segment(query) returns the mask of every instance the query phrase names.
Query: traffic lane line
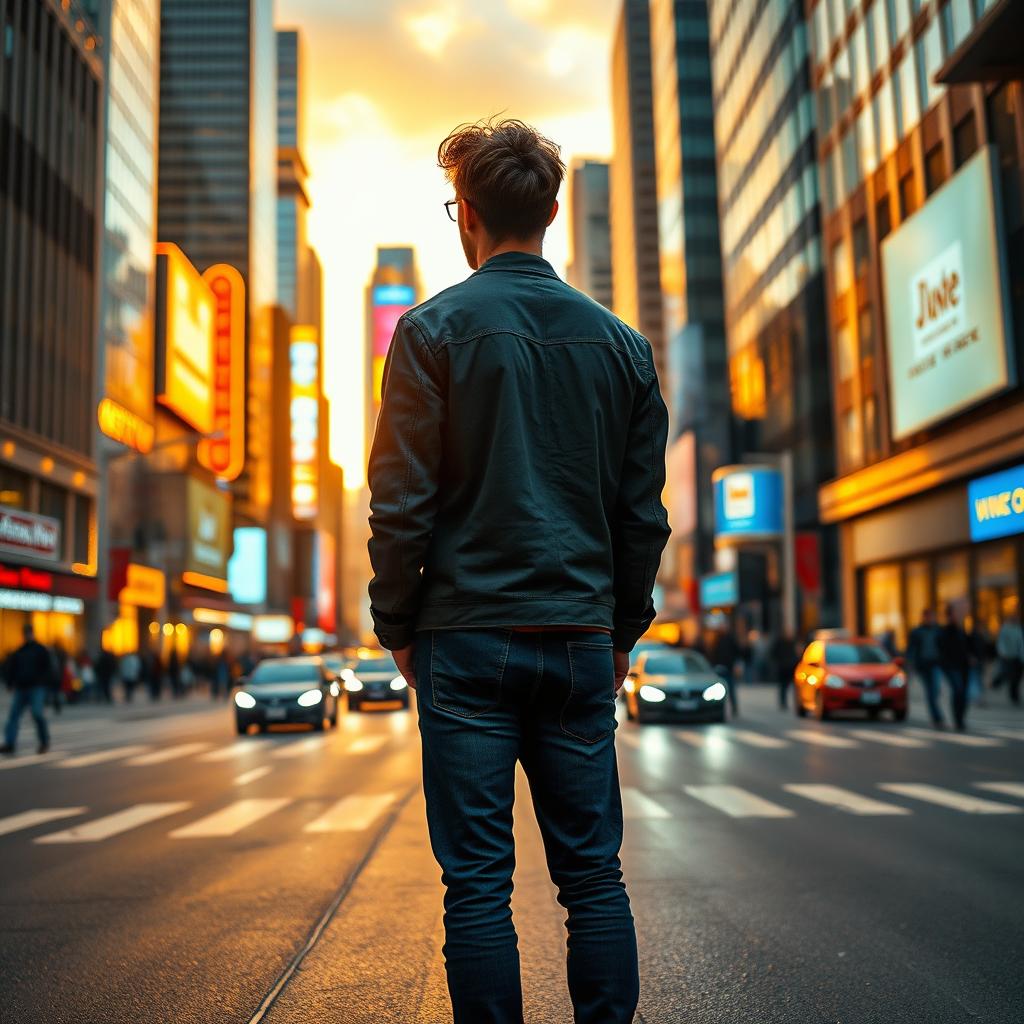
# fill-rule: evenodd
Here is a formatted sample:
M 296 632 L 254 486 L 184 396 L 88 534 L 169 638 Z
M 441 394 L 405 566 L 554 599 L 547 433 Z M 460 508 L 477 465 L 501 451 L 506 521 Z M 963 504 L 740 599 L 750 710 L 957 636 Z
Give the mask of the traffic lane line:
M 912 812 L 906 808 L 876 800 L 836 786 L 823 784 L 787 784 L 783 786 L 786 791 L 823 805 L 835 808 L 852 814 L 868 816 L 891 815 L 908 815 Z
M 113 837 L 171 815 L 185 811 L 193 805 L 189 801 L 146 803 L 138 804 L 119 812 L 58 832 L 36 838 L 34 842 L 38 844 L 58 844 L 88 842 L 97 842 Z
M 31 828 L 54 821 L 86 813 L 89 808 L 82 807 L 49 808 L 35 809 L 22 812 L 0 819 L 0 836 Z
M 961 793 L 930 784 L 906 783 L 881 783 L 879 788 L 892 793 L 965 813 L 980 814 L 1022 814 L 1022 808 Z

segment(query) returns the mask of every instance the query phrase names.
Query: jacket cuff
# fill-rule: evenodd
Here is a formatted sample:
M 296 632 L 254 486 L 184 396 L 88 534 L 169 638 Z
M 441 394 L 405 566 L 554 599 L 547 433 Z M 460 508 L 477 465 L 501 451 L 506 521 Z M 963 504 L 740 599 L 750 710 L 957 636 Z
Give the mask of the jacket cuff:
M 613 631 L 612 636 L 613 648 L 624 653 L 630 653 L 646 629 L 642 629 L 638 632 L 634 627 L 616 626 Z
M 381 624 L 375 627 L 375 634 L 381 646 L 385 649 L 392 651 L 401 649 L 409 646 L 414 642 L 415 634 L 414 629 L 410 626 L 385 625 Z

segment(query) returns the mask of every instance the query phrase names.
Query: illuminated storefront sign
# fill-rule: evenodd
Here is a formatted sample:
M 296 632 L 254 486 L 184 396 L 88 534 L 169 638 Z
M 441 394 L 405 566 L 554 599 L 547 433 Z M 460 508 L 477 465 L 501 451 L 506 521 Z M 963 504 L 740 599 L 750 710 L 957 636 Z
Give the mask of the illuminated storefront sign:
M 56 612 L 64 614 L 79 615 L 84 614 L 85 604 L 81 598 L 58 596 L 32 591 L 0 589 L 0 609 L 35 612 Z
M 59 560 L 61 552 L 61 526 L 59 521 L 48 517 L 0 506 L 0 550 L 46 559 Z
M 242 527 L 234 529 L 234 552 L 228 563 L 228 586 L 232 599 L 241 604 L 261 604 L 266 600 L 268 571 L 267 534 L 265 529 L 258 527 Z
M 199 462 L 222 479 L 233 480 L 239 476 L 244 465 L 245 445 L 245 319 L 246 313 L 244 280 L 238 270 L 228 264 L 218 264 L 206 270 L 202 276 L 214 296 L 215 312 L 213 327 L 213 430 L 220 437 L 201 441 L 197 453 Z
M 97 412 L 99 426 L 104 434 L 121 443 L 142 453 L 147 453 L 152 449 L 154 441 L 154 426 L 126 408 L 108 397 L 103 399 L 99 404 Z
M 296 519 L 307 520 L 317 515 L 319 483 L 318 475 L 319 429 L 319 347 L 316 327 L 301 325 L 292 328 L 290 346 L 291 399 L 290 403 L 291 457 L 291 494 L 293 514 Z
M 996 187 L 996 167 L 993 147 L 984 147 L 882 244 L 882 265 L 886 304 L 892 434 L 897 441 L 981 401 L 1014 383 L 1014 371 L 1006 337 L 1008 295 L 1000 203 Z
M 162 571 L 135 563 L 128 563 L 126 570 L 126 584 L 117 597 L 121 603 L 140 608 L 159 609 L 163 607 L 166 595 L 166 577 Z
M 4 588 L 33 590 L 38 591 L 50 591 L 53 586 L 53 575 L 48 572 L 38 571 L 25 566 L 11 567 L 0 564 L 0 587 Z
M 287 615 L 258 615 L 253 617 L 252 634 L 254 641 L 265 643 L 286 643 L 292 639 L 295 631 L 294 619 Z
M 700 606 L 705 609 L 733 607 L 739 602 L 739 585 L 738 576 L 735 571 L 731 571 L 703 576 L 700 580 Z
M 214 342 L 215 298 L 209 287 L 178 247 L 168 243 L 158 243 L 157 251 L 157 400 L 203 434 L 211 433 L 214 421 Z
M 972 481 L 968 485 L 968 496 L 970 532 L 973 541 L 982 541 L 1024 533 L 1024 464 L 1013 468 Z
M 222 592 L 227 591 L 227 563 L 231 540 L 230 533 L 230 500 L 226 494 L 190 476 L 187 483 L 188 523 L 187 554 L 184 581 L 191 585 Z
M 752 465 L 720 467 L 712 475 L 715 512 L 715 543 L 752 542 L 777 538 L 783 533 L 783 487 L 781 472 L 772 466 Z
M 415 305 L 415 290 L 412 285 L 396 284 L 375 285 L 372 291 L 372 308 L 373 344 L 372 351 L 373 395 L 374 401 L 379 405 L 382 393 L 383 370 L 391 341 L 401 316 Z

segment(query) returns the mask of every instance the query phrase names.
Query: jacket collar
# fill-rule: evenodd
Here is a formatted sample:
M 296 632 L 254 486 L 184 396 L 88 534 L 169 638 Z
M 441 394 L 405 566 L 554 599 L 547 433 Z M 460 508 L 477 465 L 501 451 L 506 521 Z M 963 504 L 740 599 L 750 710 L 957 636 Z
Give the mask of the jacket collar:
M 474 273 L 479 274 L 494 271 L 505 271 L 529 273 L 556 279 L 560 279 L 549 262 L 542 257 L 528 253 L 517 251 L 499 253 L 488 260 Z

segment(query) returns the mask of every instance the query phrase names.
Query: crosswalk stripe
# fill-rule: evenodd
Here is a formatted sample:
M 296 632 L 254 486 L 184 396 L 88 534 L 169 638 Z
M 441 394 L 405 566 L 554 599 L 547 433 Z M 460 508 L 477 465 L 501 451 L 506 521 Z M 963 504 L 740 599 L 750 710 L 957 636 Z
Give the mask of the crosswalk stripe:
M 310 833 L 344 832 L 361 831 L 369 828 L 396 799 L 396 793 L 389 793 L 366 795 L 352 795 L 339 800 L 320 816 L 305 826 L 304 831 Z
M 151 748 L 146 745 L 127 745 L 75 756 L 60 761 L 53 765 L 54 768 L 71 769 L 91 766 L 112 761 L 119 760 L 143 753 Z
M 239 800 L 218 811 L 171 832 L 170 838 L 206 838 L 231 836 L 291 803 L 291 798 L 250 798 Z
M 279 758 L 296 758 L 304 755 L 322 746 L 324 742 L 324 737 L 316 736 L 302 740 L 294 741 L 280 747 L 274 751 L 272 756 Z
M 44 764 L 62 759 L 67 756 L 67 751 L 60 751 L 37 755 L 29 755 L 21 757 L 14 757 L 0 761 L 0 770 L 7 770 L 34 765 Z
M 755 731 L 731 728 L 728 733 L 728 738 L 733 739 L 750 746 L 765 749 L 782 749 L 790 745 L 787 741 L 763 734 Z
M 102 841 L 167 816 L 182 812 L 192 806 L 190 802 L 139 803 L 119 812 L 75 826 L 63 831 L 49 834 L 36 838 L 34 842 L 40 844 L 57 844 Z
M 87 807 L 69 807 L 67 808 L 57 808 L 35 809 L 19 813 L 0 819 L 0 836 L 27 829 L 56 820 L 83 814 L 87 811 Z
M 815 802 L 836 808 L 857 815 L 906 815 L 912 813 L 907 809 L 870 798 L 836 786 L 821 784 L 786 784 L 783 788 L 789 792 Z
M 989 737 L 936 730 L 928 730 L 912 727 L 908 727 L 902 731 L 911 737 L 924 738 L 937 741 L 951 743 L 956 745 L 974 747 L 1000 747 L 1005 745 L 1003 740 Z
M 1011 781 L 996 781 L 990 782 L 976 783 L 977 788 L 1021 799 L 1024 799 L 1024 783 Z
M 695 748 L 702 749 L 706 744 L 706 738 L 704 734 L 696 732 L 690 732 L 683 730 L 676 730 L 673 735 L 681 741 Z
M 1015 814 L 1022 813 L 1022 808 L 961 793 L 929 784 L 914 784 L 886 783 L 880 784 L 880 788 L 889 792 L 967 813 L 988 814 Z
M 211 744 L 202 742 L 191 742 L 158 750 L 131 758 L 125 763 L 129 766 L 137 767 L 156 765 L 198 753 L 207 749 Z
M 999 727 L 994 727 L 983 730 L 995 737 L 1019 741 L 1024 741 L 1024 729 L 1019 729 Z
M 666 819 L 671 817 L 670 813 L 659 803 L 634 787 L 623 787 L 621 793 L 624 820 L 659 819 Z
M 261 766 L 252 769 L 237 776 L 233 781 L 235 785 L 245 785 L 259 780 L 264 777 L 272 771 L 271 766 Z
M 685 790 L 688 794 L 710 806 L 734 818 L 787 818 L 795 816 L 792 811 L 748 792 L 741 788 L 728 785 L 704 785 L 700 786 L 684 786 Z
M 856 734 L 857 738 L 901 748 L 925 748 L 930 745 L 923 740 L 887 731 L 868 729 L 857 729 Z
M 234 759 L 240 755 L 260 749 L 260 744 L 251 740 L 242 740 L 200 755 L 197 760 L 204 762 L 219 762 Z
M 349 746 L 348 751 L 349 754 L 358 755 L 373 753 L 380 749 L 388 742 L 388 736 L 366 736 L 358 739 Z
M 856 748 L 860 745 L 852 740 L 820 731 L 810 730 L 791 730 L 786 733 L 791 738 L 814 745 L 840 749 L 851 749 Z

